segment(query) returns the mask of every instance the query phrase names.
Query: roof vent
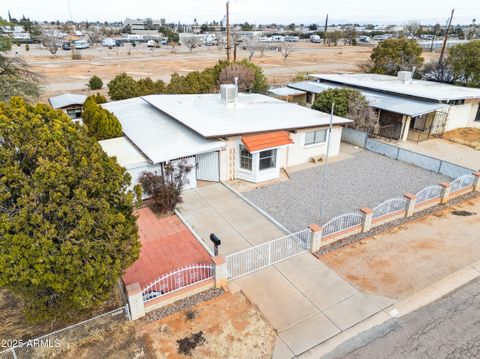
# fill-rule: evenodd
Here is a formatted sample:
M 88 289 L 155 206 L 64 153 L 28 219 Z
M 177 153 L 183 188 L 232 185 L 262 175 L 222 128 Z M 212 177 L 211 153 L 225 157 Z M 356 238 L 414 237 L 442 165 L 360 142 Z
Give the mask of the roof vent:
M 403 83 L 407 83 L 412 81 L 412 72 L 410 71 L 399 71 L 397 75 L 398 79 L 399 80 L 403 82 Z
M 235 104 L 237 100 L 238 93 L 237 88 L 237 86 L 233 84 L 225 84 L 220 86 L 221 101 L 224 103 L 229 104 Z

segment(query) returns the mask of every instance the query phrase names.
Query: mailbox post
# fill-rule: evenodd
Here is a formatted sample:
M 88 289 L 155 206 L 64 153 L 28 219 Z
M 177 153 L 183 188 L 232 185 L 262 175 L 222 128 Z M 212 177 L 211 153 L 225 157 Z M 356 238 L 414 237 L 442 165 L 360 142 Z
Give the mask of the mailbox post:
M 214 255 L 217 256 L 218 256 L 218 248 L 221 244 L 221 241 L 213 232 L 210 236 L 210 240 L 213 242 L 214 246 Z

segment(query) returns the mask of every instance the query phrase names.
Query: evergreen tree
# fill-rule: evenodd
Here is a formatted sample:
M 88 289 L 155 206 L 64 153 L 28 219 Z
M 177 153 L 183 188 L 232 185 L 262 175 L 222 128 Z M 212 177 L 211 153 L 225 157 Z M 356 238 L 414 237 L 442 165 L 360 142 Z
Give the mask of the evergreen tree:
M 133 194 L 127 190 L 131 178 L 114 159 L 107 156 L 96 141 L 88 136 L 82 126 L 74 124 L 66 115 L 43 104 L 31 105 L 15 96 L 8 102 L 0 103 L 0 174 L 0 287 L 4 287 L 20 297 L 26 309 L 27 317 L 33 320 L 75 317 L 78 313 L 89 309 L 106 300 L 122 274 L 138 257 L 140 248 L 135 218 L 133 214 Z

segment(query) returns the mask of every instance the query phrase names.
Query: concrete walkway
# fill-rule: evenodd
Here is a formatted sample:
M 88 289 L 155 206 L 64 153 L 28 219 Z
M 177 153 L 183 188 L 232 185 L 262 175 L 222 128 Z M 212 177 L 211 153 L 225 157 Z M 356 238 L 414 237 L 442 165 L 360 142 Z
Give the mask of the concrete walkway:
M 276 359 L 291 358 L 306 351 L 380 311 L 394 302 L 390 299 L 366 295 L 358 291 L 346 281 L 309 253 L 305 253 L 229 282 L 232 292 L 240 290 L 259 308 L 278 334 L 278 342 L 274 355 Z M 284 236 L 283 232 L 251 206 L 231 191 L 221 184 L 212 184 L 183 193 L 184 202 L 180 208 L 181 215 L 210 247 L 209 235 L 213 232 L 223 241 L 219 251 L 223 256 Z

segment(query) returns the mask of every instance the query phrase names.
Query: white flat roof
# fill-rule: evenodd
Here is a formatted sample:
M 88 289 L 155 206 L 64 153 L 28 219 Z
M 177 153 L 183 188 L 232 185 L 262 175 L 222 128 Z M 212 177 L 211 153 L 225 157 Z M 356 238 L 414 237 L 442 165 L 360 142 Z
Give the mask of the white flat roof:
M 414 117 L 418 116 L 439 110 L 444 109 L 449 107 L 449 105 L 436 102 L 414 99 L 402 96 L 394 95 L 385 93 L 358 89 L 365 97 L 369 103 L 370 106 L 379 109 L 397 113 Z M 343 85 L 334 83 L 307 81 L 296 83 L 291 83 L 287 86 L 300 89 L 317 94 L 331 88 L 347 88 Z
M 120 122 L 125 136 L 154 164 L 182 157 L 215 151 L 225 147 L 224 142 L 205 139 L 193 131 L 185 127 L 181 124 L 155 108 L 140 98 L 135 98 L 126 100 L 113 102 L 102 104 L 103 107 L 116 115 Z
M 68 94 L 64 94 L 57 96 L 52 97 L 48 99 L 52 107 L 56 109 L 62 108 L 67 106 L 76 105 L 83 105 L 87 97 L 86 95 L 73 94 L 67 93 Z
M 459 100 L 463 99 L 480 98 L 480 89 L 476 88 L 470 88 L 422 80 L 415 80 L 405 83 L 394 76 L 381 75 L 377 74 L 315 74 L 310 76 L 323 80 L 328 81 L 345 84 L 351 86 L 387 92 L 439 101 Z
M 215 138 L 246 134 L 279 130 L 292 130 L 311 127 L 328 126 L 330 119 L 330 115 L 295 104 L 290 103 L 267 96 L 258 94 L 239 94 L 236 106 L 222 103 L 219 94 L 204 94 L 200 95 L 153 95 L 142 97 L 153 106 L 179 121 L 189 128 L 207 138 Z M 333 124 L 345 124 L 353 121 L 340 117 L 334 116 Z
M 273 88 L 268 90 L 268 92 L 274 94 L 278 96 L 294 96 L 303 95 L 307 92 L 287 87 L 281 87 L 277 88 Z
M 104 151 L 111 157 L 115 156 L 119 164 L 127 169 L 143 166 L 148 164 L 148 161 L 135 147 L 126 137 L 119 137 L 106 140 L 98 141 Z

